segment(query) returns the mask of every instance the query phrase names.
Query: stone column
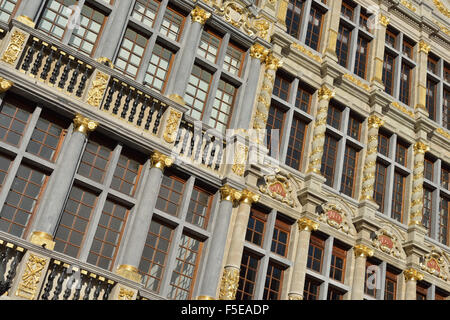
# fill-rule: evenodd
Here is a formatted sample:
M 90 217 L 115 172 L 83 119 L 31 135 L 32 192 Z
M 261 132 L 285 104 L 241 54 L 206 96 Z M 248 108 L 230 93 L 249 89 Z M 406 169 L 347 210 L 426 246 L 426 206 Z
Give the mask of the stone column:
M 327 38 L 325 39 L 324 46 L 324 50 L 322 50 L 324 54 L 330 56 L 337 61 L 336 51 L 337 39 L 339 29 L 340 19 L 341 14 L 342 0 L 334 0 L 329 4 L 330 10 L 328 14 L 329 16 L 329 22 L 326 27 L 328 28 L 328 32 L 325 32 Z
M 355 261 L 354 274 L 353 278 L 353 282 L 351 294 L 351 300 L 363 300 L 364 296 L 364 285 L 366 269 L 366 263 L 367 257 L 371 257 L 374 253 L 372 249 L 364 245 L 360 244 L 354 247 Z
M 368 119 L 368 136 L 366 156 L 363 171 L 363 179 L 361 193 L 361 200 L 373 200 L 375 178 L 376 168 L 376 163 L 378 144 L 378 138 L 379 128 L 385 123 L 379 117 L 375 115 L 371 115 Z
M 219 297 L 220 300 L 234 300 L 237 292 L 239 282 L 240 268 L 244 246 L 246 232 L 252 204 L 259 201 L 260 196 L 248 190 L 243 190 L 240 199 L 240 203 L 237 214 L 227 259 L 224 271 L 222 276 Z
M 192 69 L 193 64 L 204 25 L 211 15 L 203 9 L 198 6 L 193 9 L 191 15 L 192 23 L 190 27 L 188 36 L 185 40 L 184 46 L 178 63 L 178 67 L 174 81 L 168 91 L 168 97 L 179 103 L 184 105 L 184 99 L 183 99 Z
M 153 212 L 158 196 L 164 169 L 172 165 L 175 160 L 158 152 L 154 152 L 151 157 L 151 167 L 143 192 L 143 196 L 140 200 L 137 208 L 134 213 L 135 216 L 130 229 L 130 235 L 127 239 L 123 247 L 123 255 L 121 258 L 121 263 L 116 272 L 119 275 L 136 282 L 140 282 L 141 278 L 138 269 L 148 232 L 151 223 Z
M 54 250 L 53 234 L 57 226 L 60 215 L 64 209 L 65 202 L 72 186 L 74 177 L 78 168 L 79 160 L 83 152 L 87 138 L 89 133 L 93 131 L 98 127 L 98 123 L 79 114 L 74 118 L 74 129 L 69 142 L 65 151 L 61 156 L 52 177 L 52 183 L 47 192 L 50 195 L 45 202 L 36 215 L 36 220 L 29 241 L 37 245 L 45 245 L 46 250 Z
M 101 39 L 98 47 L 102 50 L 98 50 L 95 54 L 97 58 L 102 57 L 106 58 L 110 61 L 113 60 L 116 50 L 120 46 L 121 40 L 122 42 L 123 29 L 126 24 L 126 20 L 128 19 L 131 6 L 135 1 L 116 1 L 117 3 L 113 11 L 113 16 L 109 18 L 105 27 L 104 33 Z
M 416 52 L 417 60 L 416 72 L 417 75 L 415 83 L 417 84 L 416 97 L 416 101 L 415 110 L 422 110 L 428 117 L 428 111 L 426 108 L 426 102 L 427 80 L 427 72 L 428 58 L 428 54 L 430 50 L 430 46 L 424 40 L 420 40 L 418 44 L 418 52 Z
M 261 70 L 261 63 L 264 63 L 266 58 L 268 54 L 268 50 L 260 44 L 256 43 L 251 47 L 250 52 L 250 68 L 248 79 L 247 78 L 244 94 L 241 105 L 242 106 L 239 110 L 239 113 L 236 125 L 236 129 L 246 129 L 250 127 L 252 112 L 260 76 Z
M 205 274 L 199 292 L 200 294 L 197 300 L 215 300 L 216 298 L 218 284 L 219 284 L 226 241 L 234 202 L 240 199 L 242 193 L 226 184 L 220 190 L 221 196 L 221 200 L 217 214 L 214 230 L 209 249 L 209 254 L 206 263 Z
M 425 153 L 429 150 L 429 146 L 424 143 L 419 141 L 414 146 L 414 157 L 413 180 L 410 218 L 409 225 L 418 225 L 422 226 L 423 210 L 423 198 L 424 190 L 423 192 L 424 170 L 424 159 Z
M 416 289 L 417 281 L 423 280 L 423 274 L 421 273 L 417 270 L 413 268 L 409 268 L 403 272 L 405 277 L 406 285 L 405 300 L 416 300 Z
M 257 99 L 256 111 L 254 113 L 253 125 L 253 129 L 258 130 L 259 132 L 258 142 L 261 144 L 264 140 L 265 132 L 271 101 L 272 93 L 276 76 L 276 72 L 278 68 L 282 66 L 282 62 L 271 53 L 270 52 L 267 56 L 265 61 L 266 65 L 261 91 Z
M 313 172 L 320 175 L 320 173 L 324 148 L 326 127 L 328 114 L 328 108 L 330 100 L 334 97 L 335 93 L 334 91 L 325 86 L 319 89 L 318 95 L 319 101 L 319 105 L 314 126 L 313 133 L 312 151 L 310 155 L 309 167 L 308 172 Z
M 389 26 L 390 19 L 386 16 L 380 13 L 378 16 L 378 21 L 375 25 L 375 31 L 374 29 L 375 36 L 373 48 L 372 53 L 372 59 L 368 59 L 372 61 L 370 70 L 371 74 L 370 77 L 371 81 L 384 88 L 384 84 L 382 79 L 383 73 L 384 56 L 385 48 L 385 43 L 386 31 L 388 24 Z
M 298 245 L 295 257 L 295 260 L 293 268 L 293 273 L 291 282 L 291 286 L 288 295 L 290 300 L 303 300 L 303 296 L 305 279 L 307 262 L 310 238 L 312 230 L 318 230 L 319 224 L 307 218 L 302 218 L 298 220 L 299 236 Z
M 28 17 L 34 22 L 35 22 L 41 6 L 45 1 L 41 0 L 22 0 L 16 14 L 16 16 L 20 16 L 22 15 Z

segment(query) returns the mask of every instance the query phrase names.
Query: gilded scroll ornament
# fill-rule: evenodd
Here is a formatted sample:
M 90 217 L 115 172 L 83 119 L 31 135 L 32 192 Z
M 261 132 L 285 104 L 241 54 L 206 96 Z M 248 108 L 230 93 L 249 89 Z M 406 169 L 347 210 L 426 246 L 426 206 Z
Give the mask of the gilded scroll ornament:
M 174 161 L 174 159 L 161 153 L 157 151 L 156 151 L 152 154 L 151 159 L 152 167 L 155 167 L 159 169 L 163 170 L 167 167 L 169 167 L 173 165 Z
M 242 196 L 241 192 L 233 188 L 229 185 L 225 185 L 220 188 L 221 198 L 222 201 L 228 201 L 232 202 L 240 200 L 241 196 Z
M 181 119 L 182 115 L 183 114 L 175 110 L 171 109 L 170 112 L 169 118 L 168 118 L 164 134 L 164 139 L 167 143 L 171 143 L 175 142 L 177 133 Z
M 267 49 L 263 46 L 257 43 L 250 48 L 250 56 L 253 58 L 261 60 L 263 62 L 265 62 L 266 59 L 268 54 L 269 54 L 269 50 Z
M 372 257 L 374 253 L 373 249 L 368 247 L 368 246 L 361 244 L 357 244 L 359 245 L 355 245 L 354 249 L 354 253 L 356 257 Z
M 239 277 L 240 273 L 239 269 L 232 267 L 226 267 L 224 270 L 221 281 L 221 284 L 219 292 L 219 300 L 235 300 L 238 287 L 239 283 Z
M 99 124 L 99 123 L 81 115 L 82 114 L 77 114 L 74 120 L 73 119 L 74 125 L 74 131 L 79 132 L 80 132 L 86 135 L 90 133 L 91 132 L 96 130 Z
M 24 15 L 20 15 L 20 16 L 16 18 L 16 20 L 32 28 L 35 28 L 35 22 L 29 17 Z
M 13 82 L 2 77 L 0 77 L 0 93 L 4 93 L 8 91 L 14 84 Z
M 87 103 L 91 105 L 92 106 L 99 108 L 103 99 L 105 92 L 107 88 L 109 77 L 108 75 L 99 71 L 98 71 L 92 83 L 92 85 L 88 92 Z
M 133 300 L 134 295 L 134 291 L 121 287 L 119 290 L 118 299 L 119 300 Z
M 319 90 L 318 92 L 319 100 L 328 100 L 328 101 L 332 99 L 335 95 L 335 91 L 325 86 L 322 86 Z
M 419 52 L 425 52 L 423 53 L 428 54 L 431 49 L 430 45 L 425 42 L 426 41 L 420 40 L 418 44 L 419 46 Z
M 390 255 L 398 259 L 406 258 L 406 254 L 404 252 L 400 238 L 396 235 L 397 234 L 389 229 L 393 229 L 392 226 L 386 226 L 376 231 L 372 243 L 373 247 L 380 250 L 385 253 Z
M 406 281 L 418 281 L 423 280 L 423 274 L 419 271 L 413 268 L 408 268 L 410 269 L 404 270 L 404 276 Z
M 332 227 L 345 233 L 349 235 L 355 235 L 356 233 L 352 223 L 346 212 L 342 209 L 340 205 L 332 203 L 327 203 L 324 207 L 323 205 L 324 212 L 319 216 L 319 220 L 325 222 Z
M 22 31 L 15 30 L 12 34 L 10 40 L 10 41 L 1 59 L 4 62 L 11 65 L 14 65 L 19 56 L 23 49 L 25 41 L 27 37 L 25 33 L 21 32 Z
M 26 269 L 17 288 L 16 295 L 17 296 L 30 300 L 34 299 L 38 293 L 37 290 L 38 285 L 41 279 L 42 273 L 45 267 L 48 260 L 37 256 L 32 254 L 31 253 L 28 260 L 26 263 Z
M 206 23 L 207 20 L 211 17 L 211 13 L 206 12 L 205 10 L 199 7 L 195 7 L 191 13 L 191 17 L 193 22 L 196 22 L 202 24 L 202 25 Z

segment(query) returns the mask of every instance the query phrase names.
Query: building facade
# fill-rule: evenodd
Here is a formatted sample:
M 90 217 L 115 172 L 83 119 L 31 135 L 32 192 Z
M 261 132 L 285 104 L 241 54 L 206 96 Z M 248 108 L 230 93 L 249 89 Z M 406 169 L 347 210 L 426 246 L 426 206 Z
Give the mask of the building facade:
M 8 299 L 45 300 L 189 300 L 449 300 L 450 294 L 450 40 L 449 27 L 450 8 L 442 0 L 256 0 L 198 0 L 0 0 L 0 297 Z

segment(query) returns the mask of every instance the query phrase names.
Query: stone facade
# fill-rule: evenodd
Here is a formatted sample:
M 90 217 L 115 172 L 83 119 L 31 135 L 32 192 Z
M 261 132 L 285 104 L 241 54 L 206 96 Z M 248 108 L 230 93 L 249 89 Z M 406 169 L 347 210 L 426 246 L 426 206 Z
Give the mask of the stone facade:
M 0 186 L 0 286 L 6 299 L 80 299 L 93 300 L 178 299 L 381 300 L 450 299 L 450 144 L 450 59 L 449 10 L 442 1 L 248 0 L 186 1 L 80 0 L 75 7 L 66 7 L 56 0 L 14 0 L 14 10 L 2 12 L 0 54 Z M 51 19 L 61 15 L 63 24 Z M 235 129 L 225 137 L 226 129 Z

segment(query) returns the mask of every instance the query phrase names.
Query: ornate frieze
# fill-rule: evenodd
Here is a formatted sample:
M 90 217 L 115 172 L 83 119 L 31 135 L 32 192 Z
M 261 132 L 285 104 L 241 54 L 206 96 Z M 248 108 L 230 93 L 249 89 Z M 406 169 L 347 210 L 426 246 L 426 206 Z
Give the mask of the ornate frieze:
M 42 274 L 45 267 L 49 259 L 30 254 L 26 262 L 25 266 L 25 270 L 18 285 L 15 295 L 24 299 L 33 300 L 37 296 L 38 292 L 38 285 L 41 280 Z
M 235 300 L 236 294 L 238 288 L 239 282 L 239 277 L 240 273 L 239 269 L 232 267 L 226 267 L 224 270 L 221 281 L 219 292 L 219 300 Z

